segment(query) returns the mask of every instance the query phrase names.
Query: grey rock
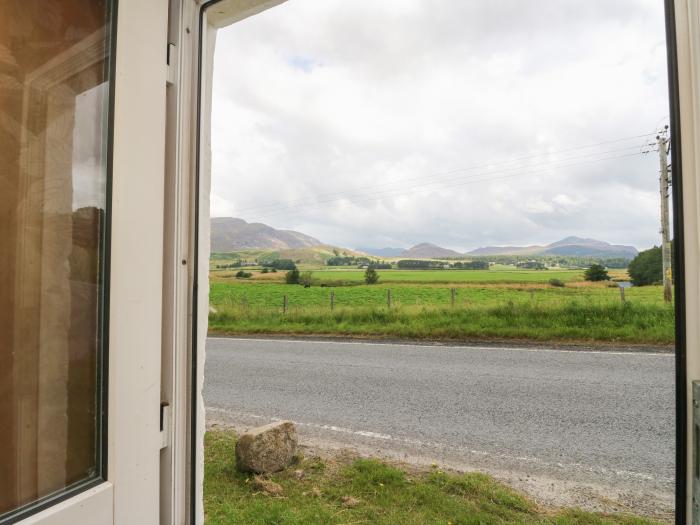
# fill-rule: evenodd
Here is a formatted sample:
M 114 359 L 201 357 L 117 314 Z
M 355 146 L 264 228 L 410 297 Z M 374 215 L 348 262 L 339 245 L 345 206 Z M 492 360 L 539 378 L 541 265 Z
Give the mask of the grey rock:
M 236 457 L 238 469 L 244 472 L 267 473 L 277 472 L 285 469 L 290 465 L 296 452 L 298 441 L 295 425 L 289 421 L 283 421 L 270 424 L 252 429 L 241 435 L 236 446 Z

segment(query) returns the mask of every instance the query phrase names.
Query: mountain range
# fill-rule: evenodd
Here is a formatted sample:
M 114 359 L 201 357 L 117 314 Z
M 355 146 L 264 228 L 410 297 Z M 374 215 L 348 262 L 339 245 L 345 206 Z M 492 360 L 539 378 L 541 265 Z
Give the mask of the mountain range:
M 370 255 L 378 257 L 397 257 L 402 255 L 406 250 L 403 248 L 386 247 L 382 248 L 362 247 L 357 247 L 356 251 L 364 253 Z
M 427 242 L 418 244 L 410 248 L 358 248 L 354 251 L 378 257 L 401 257 L 419 259 L 440 259 L 467 256 L 484 256 L 513 255 L 526 256 L 547 255 L 633 258 L 639 252 L 633 246 L 617 245 L 593 239 L 571 236 L 546 245 L 516 246 L 493 246 L 481 247 L 466 253 L 462 253 Z M 261 223 L 250 223 L 240 218 L 220 217 L 211 219 L 211 252 L 227 252 L 258 249 L 267 250 L 288 250 L 325 247 L 330 251 L 334 247 L 326 245 L 314 237 L 292 230 L 280 230 Z
M 372 255 L 383 257 L 403 257 L 420 259 L 433 258 L 431 259 L 451 258 L 463 256 L 487 256 L 510 255 L 526 256 L 547 255 L 576 256 L 602 257 L 611 258 L 615 257 L 632 258 L 636 256 L 638 252 L 634 246 L 616 245 L 601 241 L 573 236 L 546 245 L 516 246 L 491 246 L 478 248 L 468 252 L 462 253 L 441 247 L 431 243 L 422 243 L 407 249 L 385 248 L 376 249 L 368 248 L 358 248 L 358 250 Z
M 428 242 L 418 244 L 402 252 L 399 256 L 404 257 L 417 259 L 444 258 L 459 257 L 463 255 L 456 251 L 438 246 Z
M 267 249 L 276 250 L 293 249 L 314 247 L 323 245 L 320 241 L 302 233 L 290 230 L 279 230 L 261 223 L 249 223 L 239 218 L 219 217 L 210 219 L 211 231 L 211 252 L 229 252 L 250 249 Z
M 634 246 L 616 245 L 593 239 L 571 236 L 544 246 L 536 245 L 522 247 L 516 246 L 493 246 L 478 248 L 466 253 L 466 255 L 484 256 L 495 255 L 551 255 L 574 256 L 617 257 L 633 258 L 637 255 L 638 251 Z

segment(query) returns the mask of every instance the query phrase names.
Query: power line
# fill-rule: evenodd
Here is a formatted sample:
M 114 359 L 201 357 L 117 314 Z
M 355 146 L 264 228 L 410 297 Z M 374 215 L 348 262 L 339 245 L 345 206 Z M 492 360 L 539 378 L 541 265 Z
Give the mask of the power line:
M 399 182 L 403 184 L 414 181 L 428 180 L 447 175 L 508 164 L 524 160 L 528 160 L 548 155 L 548 156 L 585 149 L 637 139 L 654 135 L 655 133 L 644 134 L 626 137 L 562 149 L 551 152 L 546 152 L 490 163 L 435 173 L 431 175 L 409 178 Z M 277 210 L 281 207 L 288 207 L 309 202 L 307 197 L 288 201 L 280 201 L 239 209 L 236 213 L 243 214 L 249 212 L 260 213 L 269 207 Z M 347 190 L 336 192 L 317 194 L 316 197 L 339 197 L 349 194 L 367 194 L 368 189 L 361 190 Z M 628 149 L 636 149 L 637 145 L 624 148 L 602 152 L 593 152 L 580 156 L 554 160 L 546 162 L 556 162 L 589 156 L 600 155 Z M 393 180 L 369 186 L 369 190 L 372 194 L 372 189 L 397 184 Z M 531 167 L 531 165 L 523 167 Z
M 637 150 L 637 145 L 610 150 L 567 157 L 538 163 L 509 167 L 498 170 L 488 170 L 466 176 L 469 178 L 487 175 L 538 167 L 554 166 L 554 164 L 567 161 L 594 157 L 590 160 L 595 161 L 595 157 L 624 151 Z M 356 190 L 328 195 L 333 198 L 323 200 L 317 200 L 311 204 L 322 204 L 379 194 L 395 194 L 404 190 L 405 181 L 401 181 L 402 185 L 398 187 L 392 181 L 392 187 L 386 190 L 378 191 Z M 280 202 L 273 205 L 267 205 L 238 210 L 239 215 L 249 211 L 256 213 L 264 213 L 268 210 L 274 212 L 308 205 L 310 201 L 306 198 L 292 201 Z M 465 179 L 464 175 L 450 177 L 408 186 L 411 189 L 448 183 Z
M 556 160 L 533 164 L 486 171 L 481 173 L 475 173 L 466 178 L 463 176 L 449 178 L 417 185 L 412 185 L 407 188 L 399 187 L 395 187 L 385 190 L 376 192 L 372 192 L 357 190 L 351 196 L 338 197 L 326 200 L 311 203 L 312 206 L 317 205 L 323 205 L 346 200 L 354 200 L 359 197 L 362 200 L 368 196 L 379 195 L 396 195 L 407 189 L 414 190 L 421 187 L 426 188 L 438 184 L 444 184 L 447 182 L 469 180 L 475 177 L 498 174 L 513 171 L 519 171 L 523 169 L 530 169 L 536 167 L 547 167 L 554 168 L 561 167 L 553 163 L 556 163 L 614 153 L 636 149 L 636 146 L 632 146 L 593 154 L 574 156 Z M 275 206 L 272 211 L 267 213 L 277 214 L 282 211 L 297 208 L 300 206 L 308 206 L 309 201 L 302 200 L 292 204 Z M 598 159 L 592 158 L 587 162 L 596 162 Z M 454 184 L 448 184 L 444 187 L 452 187 Z M 257 213 L 265 213 L 262 210 Z
M 518 176 L 531 175 L 535 175 L 545 173 L 550 170 L 537 170 L 528 172 L 518 172 L 498 177 L 490 177 L 479 179 L 469 179 L 456 184 L 452 184 L 446 187 L 450 188 L 483 182 L 489 182 L 506 179 Z M 549 169 L 570 167 L 584 165 L 604 161 L 641 156 L 642 154 L 637 152 L 628 154 L 602 158 L 550 167 Z M 323 208 L 339 200 L 347 200 L 345 199 L 337 199 L 332 201 L 328 201 L 309 206 L 304 206 L 304 211 L 312 211 Z M 266 214 L 266 217 L 285 215 L 299 206 L 295 206 L 294 208 L 275 211 Z M 366 198 L 352 200 L 353 203 L 378 201 L 383 199 L 383 196 L 379 197 L 375 196 Z M 489 174 L 480 174 L 484 176 Z M 508 170 L 500 170 L 502 172 Z M 409 194 L 415 192 L 408 192 Z M 418 191 L 424 191 L 425 189 Z

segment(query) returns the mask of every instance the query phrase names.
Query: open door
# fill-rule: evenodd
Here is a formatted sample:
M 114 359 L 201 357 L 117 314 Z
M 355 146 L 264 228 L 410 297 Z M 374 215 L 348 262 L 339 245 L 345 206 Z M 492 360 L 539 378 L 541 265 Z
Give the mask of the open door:
M 164 2 L 136 2 L 109 0 L 7 0 L 0 7 L 0 299 L 0 524 L 111 524 L 159 523 L 160 392 L 161 290 L 162 272 L 165 57 L 167 6 Z
M 204 410 L 201 395 L 208 306 L 210 131 L 212 65 L 217 30 L 280 3 L 284 0 L 119 0 L 90 0 L 4 0 L 0 8 L 0 429 L 0 524 L 75 525 L 203 523 L 202 495 Z M 672 134 L 674 138 L 675 180 L 677 217 L 676 276 L 683 276 L 677 307 L 679 312 L 678 393 L 678 523 L 688 523 L 697 513 L 691 487 L 700 487 L 693 427 L 692 379 L 700 379 L 700 236 L 699 170 L 700 166 L 700 11 L 693 0 L 667 0 L 671 76 Z
M 109 2 L 90 5 L 83 1 L 65 2 L 54 25 L 37 24 L 46 11 L 38 3 L 4 2 L 0 18 L 3 58 L 10 72 L 0 94 L 3 121 L 14 124 L 3 128 L 2 149 L 2 267 L 3 305 L 1 309 L 0 380 L 3 393 L 0 403 L 0 425 L 3 429 L 0 468 L 0 521 L 10 523 L 42 507 L 79 493 L 94 513 L 96 523 L 110 523 L 110 487 L 106 486 L 107 377 L 105 373 L 108 342 L 109 253 L 108 152 L 110 144 L 109 117 L 113 80 L 111 74 L 113 5 Z M 72 35 L 67 30 L 71 25 L 79 30 Z
M 694 0 L 666 0 L 666 21 L 669 56 L 669 85 L 671 113 L 672 154 L 674 159 L 673 188 L 674 210 L 675 252 L 677 349 L 676 356 L 676 523 L 700 523 L 700 472 L 694 466 L 699 465 L 700 449 L 700 419 L 693 420 L 694 404 L 700 400 L 692 401 L 692 379 L 700 379 L 700 277 L 697 272 L 700 261 L 700 206 L 698 180 L 700 169 L 700 45 L 700 12 Z M 199 504 L 202 500 L 201 487 L 202 449 L 201 440 L 203 432 L 203 408 L 200 396 L 208 311 L 208 280 L 210 163 L 211 93 L 213 57 L 217 30 L 280 3 L 280 0 L 213 0 L 203 4 L 198 17 L 198 79 L 195 87 L 198 129 L 192 134 L 195 145 L 193 163 L 197 171 L 193 194 L 193 229 L 195 236 L 192 245 L 195 252 L 193 279 L 192 371 L 194 426 L 192 456 L 197 468 L 193 469 L 192 498 Z

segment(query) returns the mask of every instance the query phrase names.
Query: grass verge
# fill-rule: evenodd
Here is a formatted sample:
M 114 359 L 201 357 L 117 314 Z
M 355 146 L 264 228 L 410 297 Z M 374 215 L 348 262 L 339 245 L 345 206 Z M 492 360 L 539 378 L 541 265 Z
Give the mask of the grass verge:
M 209 318 L 209 327 L 212 332 L 235 334 L 294 334 L 335 335 L 459 340 L 484 338 L 655 344 L 672 344 L 674 340 L 674 310 L 665 306 L 627 303 L 619 304 L 580 304 L 572 302 L 567 304 L 543 305 L 508 303 L 504 305 L 467 308 L 459 308 L 399 306 L 394 308 L 364 307 L 338 308 L 333 311 L 317 307 L 293 307 L 285 314 L 274 309 L 237 306 L 220 306 Z
M 656 522 L 629 515 L 601 515 L 573 509 L 553 512 L 540 509 L 531 501 L 486 475 L 478 473 L 455 475 L 435 470 L 428 472 L 409 472 L 372 459 L 358 459 L 346 462 L 300 459 L 298 465 L 289 470 L 264 478 L 239 473 L 235 468 L 235 434 L 225 431 L 207 432 L 205 439 L 205 466 L 204 497 L 206 524 L 213 525 L 248 524 L 253 525 L 337 525 L 345 524 L 408 525 L 449 524 L 453 525 L 528 524 L 573 525 L 650 525 Z

